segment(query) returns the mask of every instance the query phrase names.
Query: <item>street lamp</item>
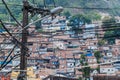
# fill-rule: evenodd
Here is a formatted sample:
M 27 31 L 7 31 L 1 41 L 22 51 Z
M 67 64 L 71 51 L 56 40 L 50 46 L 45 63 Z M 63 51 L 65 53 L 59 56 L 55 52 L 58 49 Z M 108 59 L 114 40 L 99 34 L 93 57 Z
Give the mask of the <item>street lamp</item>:
M 23 29 L 22 29 L 18 31 L 20 32 L 25 29 L 29 27 L 31 25 L 37 22 L 38 22 L 43 19 L 50 17 L 52 15 L 58 14 L 62 12 L 63 11 L 63 7 L 60 6 L 60 7 L 53 8 L 52 11 L 51 9 L 49 15 L 44 16 L 46 17 L 40 18 L 39 16 L 39 19 L 38 19 L 34 21 L 33 21 L 24 27 Z
M 59 6 L 60 7 L 57 7 L 51 10 L 50 13 L 53 15 L 57 14 L 63 11 L 63 7 Z

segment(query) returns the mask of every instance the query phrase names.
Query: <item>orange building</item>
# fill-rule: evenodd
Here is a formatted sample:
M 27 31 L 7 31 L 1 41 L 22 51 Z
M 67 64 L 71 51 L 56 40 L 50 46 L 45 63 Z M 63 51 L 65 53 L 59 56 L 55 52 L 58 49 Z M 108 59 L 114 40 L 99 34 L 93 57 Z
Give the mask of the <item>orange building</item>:
M 3 76 L 2 74 L 1 79 L 2 80 L 10 80 L 10 76 Z

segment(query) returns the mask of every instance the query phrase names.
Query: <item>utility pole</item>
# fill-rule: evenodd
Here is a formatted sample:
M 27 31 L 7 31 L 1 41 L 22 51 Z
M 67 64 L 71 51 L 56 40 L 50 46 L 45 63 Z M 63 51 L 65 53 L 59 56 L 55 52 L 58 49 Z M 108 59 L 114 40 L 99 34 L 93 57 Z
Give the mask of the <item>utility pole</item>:
M 28 13 L 29 11 L 32 15 L 32 13 L 37 13 L 43 15 L 57 14 L 58 13 L 62 11 L 64 9 L 62 7 L 58 7 L 54 9 L 51 11 L 47 9 L 45 9 L 34 7 L 29 5 L 28 0 L 23 0 L 23 19 L 22 24 L 23 22 L 22 29 L 22 37 L 21 44 L 25 44 L 21 46 L 20 62 L 20 73 L 17 79 L 18 80 L 27 80 L 27 71 L 26 73 L 27 69 L 27 58 L 28 50 L 25 49 L 26 46 L 27 48 L 27 40 L 28 32 L 27 28 L 25 28 L 28 24 Z
M 18 80 L 27 80 L 27 71 L 26 73 L 27 67 L 27 58 L 26 54 L 28 54 L 28 52 L 25 48 L 24 50 L 24 46 L 21 46 L 21 50 L 20 61 L 20 71 L 21 69 L 19 76 L 18 75 Z M 28 1 L 27 0 L 23 0 L 23 19 L 22 24 L 23 22 L 22 29 L 23 29 L 22 32 L 22 39 L 21 43 L 25 45 L 26 47 L 27 45 L 27 38 L 28 32 L 26 28 L 25 27 L 27 24 L 28 26 L 28 9 L 27 9 L 29 5 Z M 24 30 L 24 28 L 25 28 L 25 29 Z

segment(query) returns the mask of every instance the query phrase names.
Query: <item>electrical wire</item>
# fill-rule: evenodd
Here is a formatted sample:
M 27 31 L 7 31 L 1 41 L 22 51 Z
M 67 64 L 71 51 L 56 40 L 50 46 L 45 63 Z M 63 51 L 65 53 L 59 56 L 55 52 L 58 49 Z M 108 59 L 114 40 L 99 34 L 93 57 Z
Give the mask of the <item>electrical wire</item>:
M 1 68 L 4 68 L 10 61 L 9 61 L 5 64 L 6 61 L 7 61 L 7 60 L 10 56 L 11 55 L 15 47 L 17 46 L 17 42 L 16 44 L 9 54 L 6 59 L 4 60 L 4 62 L 2 63 Z M 8 30 L 4 25 L 0 19 L 1 24 L 3 27 L 11 37 L 14 38 L 10 32 Z M 11 58 L 11 61 L 13 58 Z M 16 41 L 16 39 L 15 40 Z M 18 41 L 17 41 L 18 42 Z
M 18 58 L 20 55 L 21 54 L 17 54 L 12 57 L 10 57 L 11 54 L 14 49 L 12 49 L 9 55 L 8 57 L 7 55 L 7 60 L 9 56 L 10 58 L 10 60 L 8 61 L 5 59 L 4 64 L 1 65 L 0 70 L 1 70 L 5 67 L 14 59 Z M 31 50 L 30 54 L 29 54 L 25 56 L 31 55 L 31 51 L 32 52 Z M 16 47 L 15 45 L 14 48 Z M 6 60 L 7 62 L 5 62 Z M 16 45 L 17 45 L 17 44 L 16 43 Z M 5 65 L 5 63 L 6 63 L 6 64 Z
M 92 65 L 82 66 L 78 67 L 74 67 L 74 68 L 79 69 L 87 67 L 95 66 L 96 64 L 96 66 L 101 65 L 111 64 L 115 62 L 120 61 L 120 60 L 115 60 L 117 61 L 107 62 L 101 63 L 97 64 L 99 63 Z M 12 70 L 15 71 L 30 71 L 28 70 Z M 57 72 L 59 69 L 56 69 Z M 18 67 L 18 66 L 19 65 L 15 66 Z M 63 68 L 66 69 L 68 68 Z M 44 71 L 46 70 L 41 70 Z
M 11 71 L 7 72 L 5 75 L 5 76 L 12 72 L 13 70 L 19 66 L 21 65 L 19 63 L 18 65 L 11 69 Z
M 50 15 L 47 16 L 43 18 L 41 18 L 30 23 L 22 29 L 18 31 L 19 34 L 23 30 L 27 28 L 31 25 L 41 20 L 50 17 Z M 109 28 L 110 30 L 114 30 L 115 28 L 103 27 L 103 28 L 106 28 L 106 29 Z M 94 29 L 91 27 L 90 28 L 82 28 L 82 29 Z M 112 26 L 115 26 L 111 24 L 114 24 L 114 23 L 110 23 Z M 58 26 L 58 25 L 54 26 L 52 25 L 54 27 Z M 116 29 L 119 29 L 119 27 L 116 28 Z M 101 31 L 101 30 L 98 30 L 98 31 Z M 119 26 L 118 24 L 117 26 Z M 59 25 L 60 26 L 60 25 Z M 95 27 L 96 28 L 96 27 Z M 97 30 L 97 29 L 96 29 Z
M 4 0 L 2 0 L 3 3 L 8 11 L 10 15 L 16 22 L 16 23 L 22 27 L 22 26 L 17 20 L 12 13 Z
M 8 45 L 4 45 L 0 47 L 0 51 L 2 51 L 5 47 L 7 47 Z M 6 44 L 7 42 L 6 42 L 6 39 L 3 40 L 2 44 Z M 7 41 L 8 41 L 8 40 Z M 9 42 L 8 42 L 9 43 Z
M 56 5 L 55 0 L 53 0 L 54 7 L 56 7 Z
M 36 20 L 30 23 L 23 28 L 18 31 L 18 33 L 19 33 L 23 32 L 21 31 L 28 28 L 29 26 L 30 28 L 30 25 L 34 24 L 39 21 L 46 18 L 50 17 L 52 15 L 47 15 L 49 16 L 46 16 L 42 18 Z
M 12 41 L 10 37 L 5 35 L 7 34 L 6 33 L 2 33 L 4 32 L 0 33 L 1 37 L 2 35 L 4 39 L 5 38 L 2 43 L 3 44 L 5 44 L 12 43 L 8 41 Z M 0 51 L 6 47 L 9 45 L 3 45 L 1 49 L 0 50 Z
M 16 43 L 15 45 L 10 52 L 7 57 L 0 66 L 1 66 L 1 69 L 3 65 L 4 67 L 4 65 L 12 53 L 14 49 L 17 45 Z M 3 33 L 5 37 L 9 38 L 7 36 L 6 37 L 4 33 Z M 4 46 L 5 49 L 6 46 L 8 45 Z M 3 42 L 3 44 L 4 44 L 4 43 Z M 1 50 L 2 50 L 2 49 L 1 48 Z
M 0 21 L 2 26 L 8 34 L 12 37 L 13 41 L 13 43 L 16 42 L 22 46 L 27 50 L 29 49 L 25 46 L 25 45 L 20 42 L 13 36 L 12 35 L 9 31 L 5 26 L 2 21 L 1 19 Z
M 0 35 L 4 37 L 2 38 L 5 38 L 2 43 L 2 44 L 6 44 L 7 42 L 10 43 L 8 40 L 9 40 L 9 37 L 5 35 L 7 34 L 2 33 Z M 0 50 L 1 51 L 3 51 L 1 50 L 9 45 L 5 45 L 1 47 Z
M 1 65 L 1 68 L 3 66 L 11 55 L 15 48 L 16 48 L 17 44 L 15 44 L 15 45 L 9 53 L 8 55 Z
M 12 49 L 10 53 L 7 57 L 3 63 L 4 63 L 6 62 L 8 58 L 11 54 L 15 47 L 16 46 L 18 45 L 16 44 L 13 49 Z M 5 27 L 1 20 L 0 21 L 1 23 L 4 28 L 9 34 L 11 36 L 13 35 L 10 33 L 9 32 L 7 29 L 6 27 L 5 29 Z M 7 64 L 4 65 L 4 64 L 1 65 L 1 67 L 5 67 L 10 61 L 8 61 Z M 6 37 L 4 33 L 1 34 L 4 34 L 5 38 Z M 12 57 L 11 61 L 13 59 Z
M 19 4 L 11 3 L 7 3 L 7 5 L 12 5 L 19 6 L 23 6 L 23 4 Z M 2 5 L 4 4 L 0 2 L 0 5 Z
M 70 6 L 63 6 L 63 8 L 78 9 L 92 9 L 90 10 L 94 9 L 98 9 L 99 11 L 99 9 L 108 10 L 116 9 L 120 9 L 120 8 L 116 8 L 104 7 L 82 7 L 74 6 L 76 7 Z M 6 5 L 14 5 L 19 6 L 23 6 L 23 4 L 15 4 L 9 3 Z M 54 5 L 54 6 L 45 6 L 48 7 L 55 7 L 55 6 L 58 7 L 58 6 L 55 5 L 55 1 L 53 1 Z M 4 4 L 2 3 L 0 3 L 0 4 Z
M 46 9 L 46 0 L 43 0 L 44 6 Z
M 5 64 L 4 65 L 0 67 L 0 71 L 1 70 L 7 66 L 12 60 L 17 58 L 21 55 L 19 54 L 12 56 L 9 61 L 5 62 L 7 63 Z
M 3 27 L 12 38 L 16 40 L 15 41 L 18 39 L 15 39 L 12 35 L 7 29 L 4 25 L 2 21 L 0 19 L 1 24 Z M 21 31 L 26 28 L 30 26 L 30 25 L 35 23 L 41 19 L 39 19 L 31 23 L 24 27 Z M 7 64 L 6 64 L 3 66 L 1 67 L 3 68 L 11 61 L 8 61 Z M 12 57 L 11 60 L 13 59 Z M 18 40 L 17 42 L 19 42 Z M 48 17 L 48 16 L 47 15 L 47 17 Z
M 116 8 L 104 7 L 79 7 L 75 6 L 77 7 L 69 6 L 63 6 L 63 8 L 78 9 L 91 9 L 89 10 L 95 9 L 100 10 L 98 9 L 105 10 L 109 10 L 116 9 L 120 9 L 120 8 Z M 14 5 L 19 6 L 23 6 L 23 4 L 15 4 L 9 3 L 6 5 Z M 55 6 L 46 6 L 47 7 L 55 7 L 56 6 L 57 8 L 58 6 L 55 5 Z M 0 4 L 2 4 L 1 2 Z
M 62 6 L 63 8 L 74 9 L 78 9 L 82 10 L 80 9 L 91 10 L 110 10 L 114 9 L 119 10 L 120 8 L 115 8 L 103 7 L 78 7 L 66 6 Z M 45 6 L 48 7 L 55 7 L 53 6 Z M 60 6 L 55 6 L 58 7 Z

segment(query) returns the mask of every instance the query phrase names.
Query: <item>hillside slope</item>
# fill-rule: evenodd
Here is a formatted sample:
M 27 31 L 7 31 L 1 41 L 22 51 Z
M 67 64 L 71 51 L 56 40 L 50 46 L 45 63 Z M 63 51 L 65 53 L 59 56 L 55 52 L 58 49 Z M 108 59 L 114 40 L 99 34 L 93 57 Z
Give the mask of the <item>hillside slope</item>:
M 76 7 L 85 8 L 83 9 L 69 8 L 65 8 L 65 11 L 69 11 L 72 13 L 70 14 L 82 13 L 97 12 L 99 13 L 100 12 L 108 13 L 112 15 L 119 15 L 120 17 L 120 0 L 44 0 L 46 1 L 46 5 L 49 6 L 54 5 L 54 1 L 55 1 L 55 5 L 57 6 L 70 7 Z M 11 4 L 11 3 L 14 5 L 8 5 L 11 10 L 16 17 L 20 19 L 19 20 L 21 19 L 22 12 L 21 10 L 22 6 L 17 6 L 13 4 L 22 4 L 22 0 L 4 0 L 8 3 L 6 4 Z M 5 15 L 8 14 L 6 9 L 5 8 L 3 4 L 0 4 L 0 14 L 0 18 L 5 19 L 9 19 L 7 18 L 10 17 Z M 44 6 L 43 0 L 34 0 L 35 3 L 40 6 Z M 112 8 L 110 9 L 84 9 L 86 8 Z M 27 0 L 32 3 L 34 1 L 32 0 Z M 0 3 L 3 1 L 0 0 Z

